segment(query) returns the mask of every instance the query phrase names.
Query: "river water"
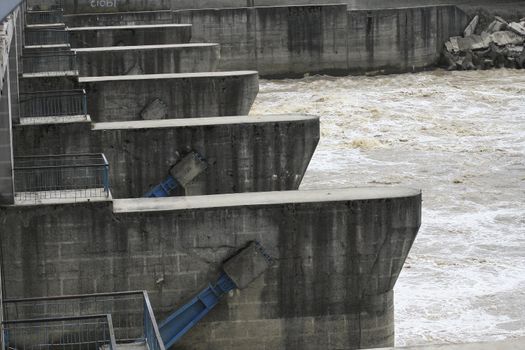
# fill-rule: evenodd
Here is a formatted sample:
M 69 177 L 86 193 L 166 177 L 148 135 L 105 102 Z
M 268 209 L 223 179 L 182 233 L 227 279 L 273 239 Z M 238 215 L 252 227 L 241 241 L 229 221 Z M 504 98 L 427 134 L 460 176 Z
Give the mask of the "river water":
M 505 70 L 466 72 L 438 71 L 424 73 L 373 77 L 337 77 L 313 76 L 298 80 L 263 80 L 252 114 L 306 113 L 321 116 L 321 141 L 300 189 L 380 185 L 391 185 L 421 188 L 424 194 L 422 227 L 396 286 L 396 345 L 494 340 L 521 336 L 525 336 L 525 71 Z

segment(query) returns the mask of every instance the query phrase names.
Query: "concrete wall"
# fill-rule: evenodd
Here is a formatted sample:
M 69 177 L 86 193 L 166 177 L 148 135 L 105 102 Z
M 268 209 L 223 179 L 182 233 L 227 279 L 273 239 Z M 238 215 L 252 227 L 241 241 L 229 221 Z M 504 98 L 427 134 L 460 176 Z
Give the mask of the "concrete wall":
M 147 122 L 111 123 L 95 124 L 92 131 L 90 123 L 78 123 L 32 126 L 16 126 L 14 138 L 16 155 L 25 155 L 81 153 L 105 153 L 110 164 L 110 181 L 114 198 L 142 197 L 151 187 L 160 183 L 168 175 L 168 170 L 177 160 L 176 153 L 184 154 L 187 150 L 196 150 L 209 161 L 209 168 L 187 188 L 185 195 L 291 190 L 298 189 L 319 140 L 319 118 L 311 116 L 265 116 L 259 117 L 206 118 Z
M 366 71 L 402 72 L 413 71 L 433 65 L 439 60 L 444 42 L 450 37 L 461 33 L 467 23 L 465 15 L 454 6 L 443 6 L 441 7 L 428 7 L 371 11 L 348 11 L 348 18 L 348 68 L 350 72 L 355 73 Z
M 164 24 L 162 25 L 119 26 L 98 27 L 66 28 L 70 35 L 70 41 L 71 47 L 76 48 L 102 47 L 111 46 L 126 46 L 149 45 L 177 44 L 188 43 L 191 39 L 191 25 L 181 24 Z
M 92 12 L 139 11 L 150 10 L 181 9 L 226 8 L 264 6 L 297 5 L 308 5 L 333 4 L 334 0 L 219 0 L 174 0 L 151 1 L 143 0 L 118 0 L 113 3 L 114 6 L 97 6 L 96 1 L 93 5 L 91 0 L 68 0 L 66 3 L 66 9 L 67 13 Z M 411 7 L 441 5 L 456 5 L 464 7 L 476 7 L 486 9 L 502 8 L 508 5 L 523 11 L 525 8 L 525 4 L 520 0 L 341 0 L 336 3 L 347 4 L 350 9 L 377 9 Z M 38 0 L 41 3 L 47 3 L 54 2 L 57 0 Z M 35 2 L 36 0 L 30 0 L 30 2 Z
M 88 111 L 94 121 L 117 121 L 151 119 L 162 119 L 244 115 L 248 114 L 258 92 L 259 85 L 257 72 L 251 71 L 240 71 L 236 72 L 168 74 L 160 75 L 142 75 L 109 77 L 79 78 L 80 83 L 86 86 L 88 97 Z
M 240 7 L 253 5 L 253 0 L 200 0 L 197 2 L 194 0 L 158 0 L 154 1 L 148 0 L 113 0 L 111 6 L 102 6 L 101 1 L 83 0 L 69 0 L 64 2 L 64 9 L 66 13 L 120 12 L 135 11 L 148 11 L 174 9 L 201 8 L 228 7 Z M 50 0 L 40 0 L 43 1 L 52 1 Z
M 141 46 L 80 49 L 76 49 L 78 67 L 80 76 L 105 76 L 133 74 L 152 74 L 175 73 L 204 72 L 211 72 L 215 71 L 220 59 L 220 46 L 216 44 L 174 44 L 176 45 Z
M 363 6 L 354 4 L 320 5 L 312 1 L 290 1 L 296 6 L 275 6 L 282 4 L 271 1 L 259 3 L 273 7 L 246 7 L 228 8 L 229 5 L 206 8 L 200 3 L 198 10 L 174 10 L 172 21 L 182 24 L 192 24 L 192 42 L 216 42 L 221 44 L 221 58 L 220 70 L 247 69 L 257 70 L 265 77 L 301 76 L 306 73 L 359 74 L 370 72 L 392 73 L 415 71 L 437 64 L 444 42 L 451 36 L 461 34 L 468 21 L 467 15 L 454 6 L 423 6 L 412 8 L 361 10 L 349 10 Z M 116 14 L 87 14 L 83 16 L 91 22 L 101 16 L 108 21 L 115 21 Z M 155 12 L 145 12 L 151 18 Z M 165 10 L 158 15 L 165 15 Z
M 462 32 L 467 22 L 467 16 L 454 6 L 438 6 L 392 10 L 348 11 L 346 5 L 326 5 L 322 6 L 292 6 L 226 9 L 180 10 L 174 12 L 174 20 L 180 23 L 193 23 L 192 41 L 206 40 L 221 43 L 221 69 L 257 69 L 262 76 L 299 76 L 306 73 L 359 74 L 372 71 L 401 72 L 419 70 L 437 63 L 444 42 L 448 37 Z
M 143 289 L 149 290 L 158 319 L 180 306 L 209 282 L 217 278 L 221 262 L 249 241 L 259 239 L 278 263 L 244 291 L 232 293 L 177 345 L 177 349 L 349 349 L 394 345 L 393 288 L 420 225 L 421 196 L 419 191 L 388 188 L 323 191 L 304 191 L 189 197 L 182 201 L 176 199 L 138 200 L 117 200 L 112 204 L 96 203 L 4 208 L 0 213 L 0 220 L 5 228 L 2 249 L 7 298 Z
M 64 21 L 68 27 L 81 27 L 104 26 L 135 25 L 162 24 L 168 24 L 173 23 L 172 10 L 166 10 L 164 11 L 151 11 L 131 12 L 109 13 L 95 13 L 64 15 Z

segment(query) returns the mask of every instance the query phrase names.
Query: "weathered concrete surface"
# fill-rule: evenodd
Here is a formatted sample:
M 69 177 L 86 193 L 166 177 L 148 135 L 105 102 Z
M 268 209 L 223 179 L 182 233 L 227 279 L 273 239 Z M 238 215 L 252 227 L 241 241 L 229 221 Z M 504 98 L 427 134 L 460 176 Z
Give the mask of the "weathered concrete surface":
M 112 3 L 112 6 L 102 6 L 98 2 L 93 3 L 92 0 L 69 0 L 64 2 L 64 8 L 65 12 L 70 14 L 75 13 L 88 13 L 101 12 L 103 13 L 137 11 L 153 11 L 173 9 L 196 8 L 235 7 L 251 6 L 253 0 L 199 0 L 197 4 L 194 0 L 158 0 L 154 1 L 148 0 L 128 0 L 124 1 L 118 0 Z
M 458 344 L 424 345 L 407 347 L 403 347 L 376 349 L 379 350 L 393 350 L 397 349 L 416 350 L 521 350 L 525 348 L 525 338 L 519 338 L 517 339 L 512 339 L 503 341 L 495 342 L 472 343 Z
M 220 46 L 216 44 L 175 44 L 169 45 L 125 46 L 81 49 L 75 49 L 77 56 L 78 67 L 80 76 L 105 76 L 135 74 L 187 73 L 194 72 L 211 72 L 215 71 L 220 59 Z
M 455 6 L 431 6 L 427 7 L 362 11 L 347 11 L 347 5 L 305 5 L 250 8 L 186 10 L 174 11 L 174 20 L 178 23 L 193 23 L 192 37 L 194 41 L 212 41 L 220 43 L 222 48 L 220 69 L 257 69 L 262 76 L 299 76 L 306 73 L 359 74 L 369 72 L 403 72 L 419 70 L 437 63 L 444 43 L 451 36 L 462 33 L 467 23 L 467 16 Z
M 64 20 L 67 26 L 72 27 L 83 27 L 106 26 L 138 25 L 167 24 L 173 23 L 173 16 L 171 10 L 164 10 L 162 11 L 150 11 L 130 12 L 108 13 L 91 13 L 79 14 L 65 15 Z
M 166 44 L 177 44 L 188 43 L 191 39 L 191 24 L 165 24 L 161 25 L 145 25 L 123 26 L 90 27 L 70 28 L 65 29 L 70 33 L 70 41 L 71 47 L 76 48 L 102 47 L 113 46 L 161 45 Z
M 143 120 L 145 113 L 152 105 L 160 102 L 166 106 L 164 113 L 160 113 L 153 119 L 189 118 L 198 117 L 248 115 L 258 92 L 259 87 L 257 71 L 235 71 L 230 72 L 136 75 L 105 77 L 79 78 L 79 82 L 86 88 L 88 95 L 88 111 L 95 122 L 112 121 Z
M 90 123 L 70 123 L 66 124 L 17 126 L 14 130 L 15 151 L 17 155 L 84 153 L 105 153 L 110 165 L 110 179 L 113 198 L 141 197 L 153 187 L 165 179 L 171 166 L 177 161 L 177 153 L 182 154 L 192 149 L 208 160 L 208 169 L 186 187 L 186 195 L 289 190 L 298 189 L 319 140 L 319 120 L 316 116 L 292 116 L 230 117 L 187 119 L 117 123 L 98 123 L 91 127 Z
M 257 239 L 278 262 L 246 289 L 229 296 L 178 344 L 177 349 L 266 349 L 350 349 L 394 345 L 393 300 L 392 290 L 420 226 L 421 212 L 421 191 L 395 188 L 368 188 L 325 191 L 299 191 L 138 200 L 116 200 L 113 205 L 98 203 L 3 208 L 0 213 L 4 228 L 2 251 L 6 298 L 144 289 L 149 292 L 159 319 L 180 306 L 209 282 L 217 278 L 221 262 L 248 242 Z
M 108 7 L 104 6 L 91 6 L 91 0 L 73 0 L 65 2 L 67 13 L 90 12 L 140 11 L 147 10 L 184 9 L 221 8 L 229 8 L 263 6 L 298 5 L 308 5 L 333 4 L 333 0 L 287 0 L 284 2 L 281 0 L 201 0 L 197 3 L 193 0 L 160 0 L 153 2 L 145 0 L 128 0 L 124 2 L 119 1 L 113 6 Z M 466 8 L 472 8 L 477 7 L 486 10 L 495 10 L 507 7 L 522 11 L 525 10 L 525 3 L 520 0 L 388 0 L 342 0 L 338 3 L 349 5 L 349 9 L 358 9 L 363 10 L 422 6 L 443 5 L 456 5 Z M 48 0 L 38 0 L 44 2 Z
M 467 17 L 455 6 L 438 6 L 430 7 L 369 11 L 349 11 L 348 16 L 348 29 L 350 34 L 348 38 L 348 59 L 349 71 L 355 73 L 366 71 L 377 71 L 389 73 L 415 71 L 434 65 L 439 61 L 443 46 L 449 37 L 462 32 L 467 24 Z
M 215 40 L 221 44 L 221 59 L 220 69 L 225 70 L 243 67 L 251 67 L 258 70 L 260 74 L 269 76 L 276 75 L 301 75 L 307 72 L 341 73 L 346 71 L 347 39 L 347 28 L 346 5 L 333 5 L 329 6 L 286 6 L 255 8 L 190 10 L 174 12 L 174 20 L 180 23 L 193 23 L 193 40 L 200 41 L 205 37 L 209 41 Z

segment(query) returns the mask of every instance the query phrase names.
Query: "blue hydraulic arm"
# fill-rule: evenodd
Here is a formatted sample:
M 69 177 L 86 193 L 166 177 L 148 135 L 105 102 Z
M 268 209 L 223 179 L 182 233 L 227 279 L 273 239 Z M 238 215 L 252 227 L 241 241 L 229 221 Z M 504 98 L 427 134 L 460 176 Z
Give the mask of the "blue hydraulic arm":
M 223 273 L 215 284 L 211 284 L 201 292 L 193 299 L 166 319 L 159 325 L 160 333 L 167 350 L 173 345 L 185 334 L 212 310 L 218 303 L 221 297 L 230 291 L 238 287 L 226 273 Z
M 162 183 L 158 185 L 149 192 L 148 193 L 144 195 L 144 197 L 149 198 L 156 198 L 167 197 L 178 187 L 178 183 L 177 182 L 173 176 L 169 175 Z

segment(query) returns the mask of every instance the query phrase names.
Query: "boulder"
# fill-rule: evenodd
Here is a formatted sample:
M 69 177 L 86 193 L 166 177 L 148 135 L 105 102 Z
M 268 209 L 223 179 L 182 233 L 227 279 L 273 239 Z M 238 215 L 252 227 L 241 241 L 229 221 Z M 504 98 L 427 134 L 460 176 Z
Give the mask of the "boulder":
M 458 43 L 458 39 L 462 39 L 461 37 L 457 36 L 453 37 L 451 37 L 445 44 L 447 51 L 453 53 L 460 52 L 459 44 Z
M 506 29 L 507 25 L 499 21 L 495 20 L 489 25 L 485 31 L 486 32 L 490 34 L 494 33 L 495 32 L 502 31 Z
M 525 27 L 519 23 L 513 22 L 508 25 L 508 29 L 513 32 L 521 36 L 525 36 Z
M 475 34 L 476 29 L 479 22 L 479 17 L 477 14 L 465 29 L 464 32 L 464 37 L 467 37 L 472 35 Z
M 500 46 L 513 45 L 521 45 L 524 43 L 525 39 L 524 37 L 513 32 L 509 31 L 500 31 L 492 34 L 491 35 L 492 42 Z

